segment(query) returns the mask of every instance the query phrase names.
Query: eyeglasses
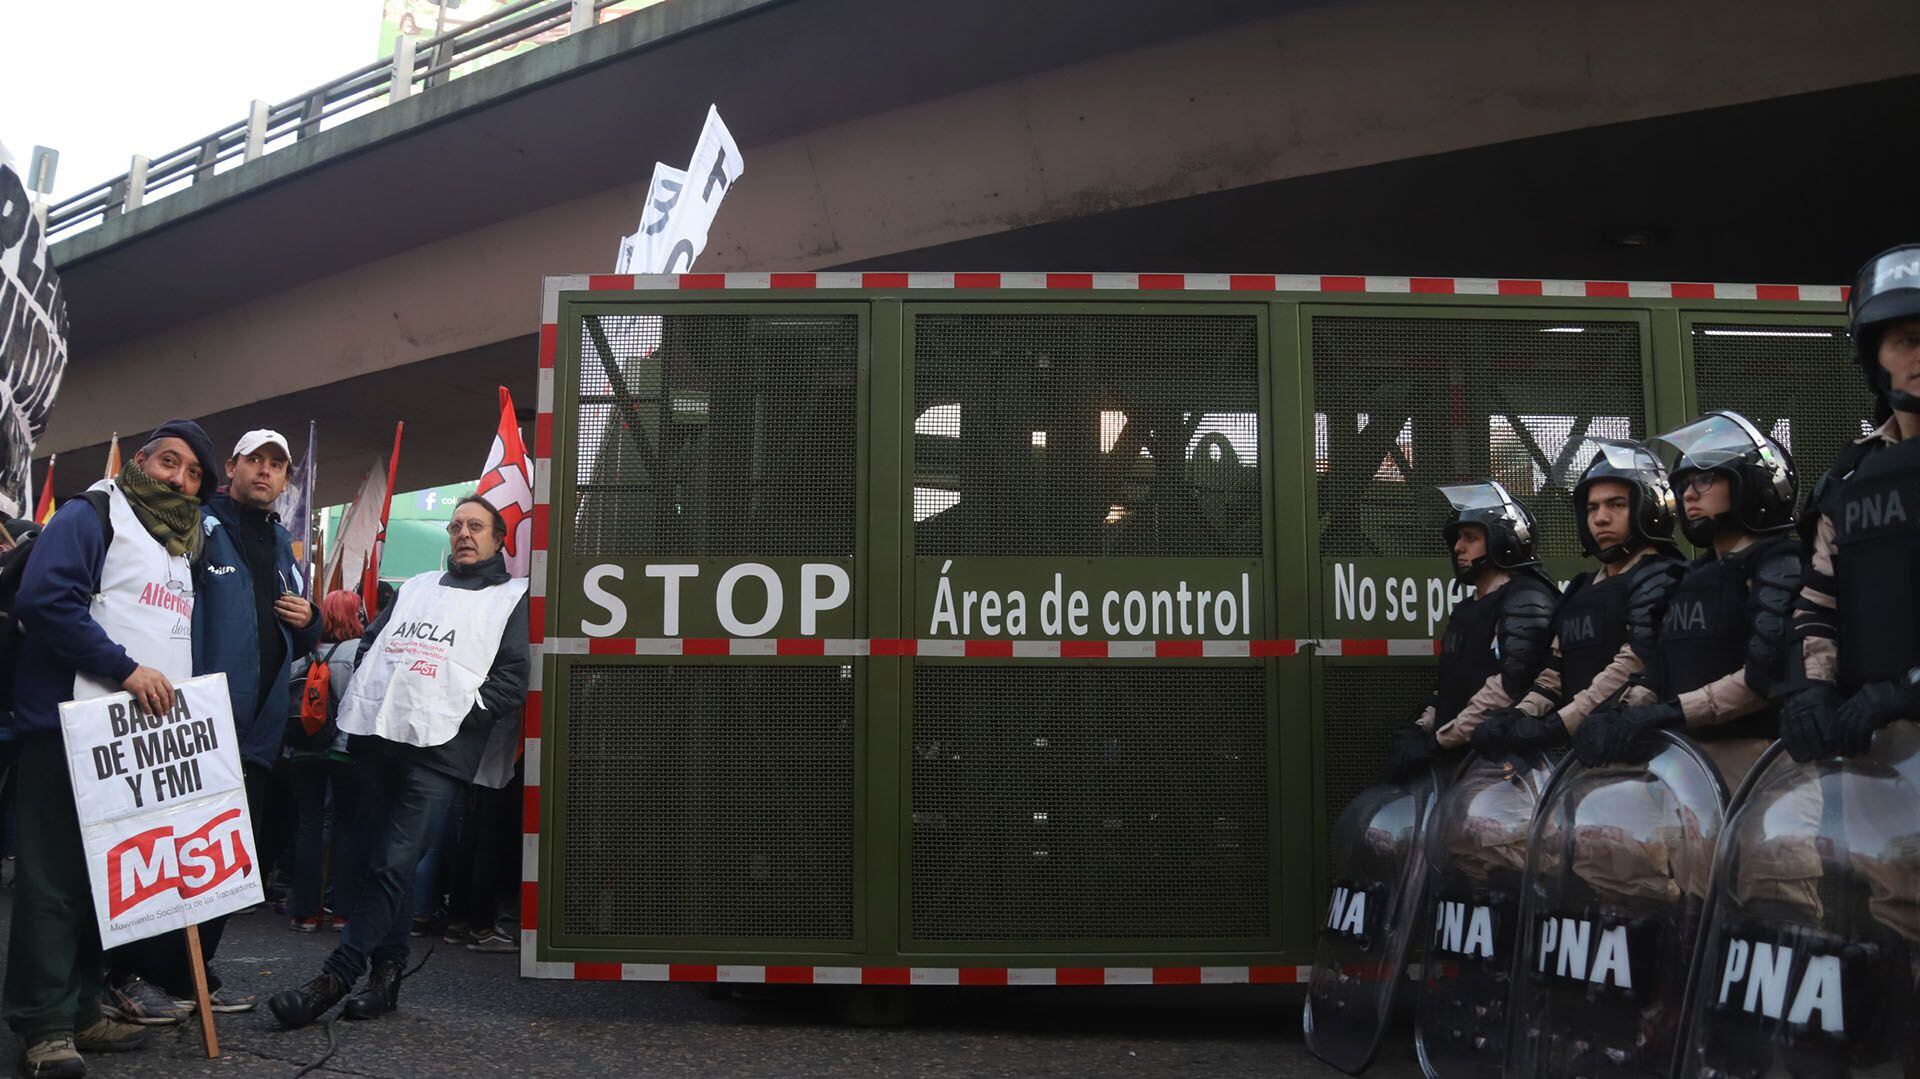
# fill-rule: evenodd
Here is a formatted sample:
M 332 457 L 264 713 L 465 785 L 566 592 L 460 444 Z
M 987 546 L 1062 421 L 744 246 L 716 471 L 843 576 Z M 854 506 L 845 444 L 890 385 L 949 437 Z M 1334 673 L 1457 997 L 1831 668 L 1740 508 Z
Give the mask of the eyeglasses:
M 446 527 L 446 532 L 450 537 L 457 538 L 463 534 L 477 537 L 491 529 L 485 521 L 471 520 L 464 522 L 456 520 L 449 523 Z
M 1711 490 L 1720 478 L 1715 473 L 1708 471 L 1699 471 L 1688 475 L 1681 485 L 1683 491 L 1699 494 L 1704 494 Z

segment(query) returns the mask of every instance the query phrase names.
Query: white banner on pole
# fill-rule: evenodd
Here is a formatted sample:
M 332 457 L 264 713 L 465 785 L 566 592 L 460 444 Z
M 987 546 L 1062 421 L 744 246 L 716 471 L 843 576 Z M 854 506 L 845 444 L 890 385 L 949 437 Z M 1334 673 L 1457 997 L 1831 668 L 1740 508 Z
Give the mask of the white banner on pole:
M 616 273 L 683 273 L 689 271 L 708 241 L 708 233 L 719 206 L 734 182 L 744 174 L 744 163 L 739 150 L 715 107 L 711 105 L 692 159 L 685 172 L 657 162 L 651 182 L 639 232 L 622 239 Z
M 225 674 L 212 674 L 178 683 L 173 711 L 158 716 L 146 712 L 125 692 L 60 705 L 61 722 L 102 945 L 110 948 L 241 910 L 264 899 Z

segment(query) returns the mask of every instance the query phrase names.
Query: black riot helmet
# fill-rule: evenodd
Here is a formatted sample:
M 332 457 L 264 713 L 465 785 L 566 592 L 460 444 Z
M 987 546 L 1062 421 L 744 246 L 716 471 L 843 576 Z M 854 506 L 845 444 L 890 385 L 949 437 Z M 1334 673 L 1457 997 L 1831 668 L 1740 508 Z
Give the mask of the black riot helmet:
M 1728 513 L 1695 520 L 1681 514 L 1681 526 L 1688 540 L 1701 547 L 1711 544 L 1716 533 L 1729 525 L 1747 533 L 1761 534 L 1792 528 L 1797 497 L 1796 471 L 1789 453 L 1739 413 L 1723 409 L 1655 438 L 1661 446 L 1673 487 L 1681 491 L 1694 473 L 1709 472 L 1727 476 L 1732 490 Z
M 1849 296 L 1849 333 L 1854 344 L 1856 362 L 1860 365 L 1870 387 L 1883 406 L 1899 412 L 1920 413 L 1920 397 L 1891 387 L 1889 377 L 1878 361 L 1880 341 L 1888 323 L 1920 317 L 1920 243 L 1892 247 L 1867 262 L 1860 270 Z
M 1573 503 L 1580 542 L 1588 554 L 1609 565 L 1623 560 L 1647 544 L 1670 544 L 1677 511 L 1677 502 L 1662 463 L 1647 447 L 1630 440 L 1594 439 L 1598 452 L 1573 489 Z M 1586 497 L 1592 485 L 1605 480 L 1624 483 L 1629 491 L 1629 534 L 1625 542 L 1602 549 L 1594 539 L 1587 523 Z
M 1540 564 L 1535 552 L 1537 528 L 1533 515 L 1512 497 L 1500 482 L 1489 480 L 1476 483 L 1440 486 L 1438 490 L 1449 502 L 1452 512 L 1442 532 L 1450 552 L 1464 525 L 1478 525 L 1485 531 L 1487 553 L 1464 569 L 1455 564 L 1455 577 L 1463 584 L 1471 584 L 1488 565 L 1507 570 L 1516 570 Z

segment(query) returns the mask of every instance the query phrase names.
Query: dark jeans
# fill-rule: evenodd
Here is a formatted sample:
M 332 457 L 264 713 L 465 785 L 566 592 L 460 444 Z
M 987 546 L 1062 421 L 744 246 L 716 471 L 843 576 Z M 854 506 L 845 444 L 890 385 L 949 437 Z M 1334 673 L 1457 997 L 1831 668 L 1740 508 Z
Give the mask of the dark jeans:
M 195 996 L 190 953 L 184 930 L 173 930 L 107 951 L 108 979 L 114 986 L 123 984 L 134 975 L 154 984 L 177 999 L 189 999 Z M 275 783 L 273 771 L 243 762 L 243 775 L 249 811 L 253 821 L 256 851 L 261 851 L 260 841 L 270 824 Z M 199 923 L 199 932 L 210 992 L 224 984 L 211 966 L 220 945 L 228 915 L 220 915 Z M 264 879 L 267 871 L 263 853 L 254 870 Z
M 338 946 L 323 963 L 325 970 L 351 984 L 359 979 L 373 959 L 403 964 L 407 957 L 411 913 L 409 899 L 416 867 L 466 785 L 450 777 L 383 754 L 356 755 L 360 784 L 357 818 L 358 848 L 368 854 L 360 879 L 358 897 Z
M 355 855 L 352 838 L 357 792 L 354 762 L 315 757 L 290 761 L 287 766 L 296 797 L 297 813 L 291 874 L 292 890 L 289 913 L 300 918 L 317 916 L 326 901 L 340 918 L 348 916 L 356 899 L 360 862 Z
M 18 831 L 18 853 L 3 996 L 5 1020 L 25 1044 L 88 1026 L 98 1018 L 102 978 L 101 946 L 62 738 L 58 733 L 25 735 L 19 738 L 16 809 L 29 824 Z

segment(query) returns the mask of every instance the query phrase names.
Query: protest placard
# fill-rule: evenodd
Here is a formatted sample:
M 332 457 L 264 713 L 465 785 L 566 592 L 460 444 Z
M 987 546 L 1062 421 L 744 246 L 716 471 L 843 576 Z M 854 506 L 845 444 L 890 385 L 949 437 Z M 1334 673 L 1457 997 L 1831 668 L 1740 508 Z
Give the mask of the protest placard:
M 260 902 L 264 899 L 225 674 L 212 674 L 178 683 L 173 710 L 159 715 L 147 712 L 126 692 L 61 704 L 60 717 L 102 945 L 109 948 L 198 923 Z

